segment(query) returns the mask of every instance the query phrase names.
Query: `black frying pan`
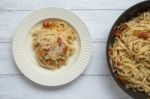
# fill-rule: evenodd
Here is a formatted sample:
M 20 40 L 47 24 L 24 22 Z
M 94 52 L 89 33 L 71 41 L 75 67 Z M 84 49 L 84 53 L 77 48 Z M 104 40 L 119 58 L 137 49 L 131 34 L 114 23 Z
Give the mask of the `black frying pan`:
M 135 92 L 131 89 L 127 89 L 123 83 L 116 78 L 116 75 L 113 71 L 111 65 L 109 61 L 110 59 L 108 53 L 108 49 L 110 44 L 111 46 L 114 42 L 113 30 L 119 25 L 122 23 L 123 23 L 130 20 L 135 17 L 139 15 L 140 13 L 145 11 L 150 10 L 150 1 L 144 1 L 142 2 L 137 4 L 128 9 L 122 14 L 121 15 L 114 24 L 113 27 L 112 27 L 108 38 L 106 50 L 107 60 L 108 65 L 111 73 L 114 79 L 121 88 L 129 95 L 135 99 L 147 99 L 149 96 L 143 92 Z

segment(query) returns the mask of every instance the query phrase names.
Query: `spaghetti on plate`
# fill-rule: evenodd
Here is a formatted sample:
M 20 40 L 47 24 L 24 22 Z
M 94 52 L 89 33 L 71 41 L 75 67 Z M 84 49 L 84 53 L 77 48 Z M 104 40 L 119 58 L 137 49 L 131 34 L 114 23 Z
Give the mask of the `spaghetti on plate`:
M 50 69 L 57 69 L 61 67 L 63 65 L 67 64 L 67 60 L 75 53 L 75 49 L 74 42 L 76 39 L 76 33 L 73 28 L 63 21 L 44 21 L 40 26 L 40 27 L 32 31 L 33 43 L 33 47 L 36 54 L 38 60 L 42 67 Z

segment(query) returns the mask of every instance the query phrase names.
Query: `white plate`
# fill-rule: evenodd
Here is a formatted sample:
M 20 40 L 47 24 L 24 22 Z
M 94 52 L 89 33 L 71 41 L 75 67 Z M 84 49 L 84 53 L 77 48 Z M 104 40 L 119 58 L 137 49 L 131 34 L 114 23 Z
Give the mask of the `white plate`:
M 13 40 L 13 55 L 17 65 L 20 70 L 26 77 L 35 82 L 42 85 L 49 86 L 57 86 L 62 85 L 68 83 L 78 77 L 83 71 L 87 66 L 90 59 L 91 53 L 91 41 L 89 32 L 86 26 L 81 20 L 81 19 L 71 12 L 67 10 L 59 8 L 45 8 L 38 11 L 36 11 L 32 13 L 28 16 L 20 23 L 15 32 L 15 34 Z M 44 20 L 51 19 L 60 19 L 65 21 L 68 23 L 77 31 L 78 35 L 76 44 L 78 48 L 77 49 L 76 53 L 70 60 L 69 58 L 69 62 L 67 66 L 64 66 L 57 70 L 55 70 L 53 71 L 42 68 L 37 61 L 33 51 L 32 46 L 31 29 L 36 25 L 37 25 Z

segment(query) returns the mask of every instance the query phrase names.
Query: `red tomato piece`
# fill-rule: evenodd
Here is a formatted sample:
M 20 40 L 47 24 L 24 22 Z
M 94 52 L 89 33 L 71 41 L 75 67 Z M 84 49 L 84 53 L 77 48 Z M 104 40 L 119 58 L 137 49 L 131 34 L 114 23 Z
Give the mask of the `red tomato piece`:
M 51 25 L 48 21 L 44 21 L 43 23 L 43 27 L 46 28 L 52 27 L 51 26 Z

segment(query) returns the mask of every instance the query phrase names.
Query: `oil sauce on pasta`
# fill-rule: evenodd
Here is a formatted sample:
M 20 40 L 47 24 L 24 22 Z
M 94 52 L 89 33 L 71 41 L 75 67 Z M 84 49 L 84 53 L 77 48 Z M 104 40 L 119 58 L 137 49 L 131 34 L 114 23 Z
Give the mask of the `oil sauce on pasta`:
M 122 23 L 118 28 L 114 30 L 115 42 L 109 49 L 110 62 L 112 66 L 114 71 L 117 73 L 117 78 L 121 81 L 129 88 L 131 88 L 137 91 L 142 91 L 146 93 L 150 93 L 150 11 L 143 13 L 137 17 L 125 23 Z

